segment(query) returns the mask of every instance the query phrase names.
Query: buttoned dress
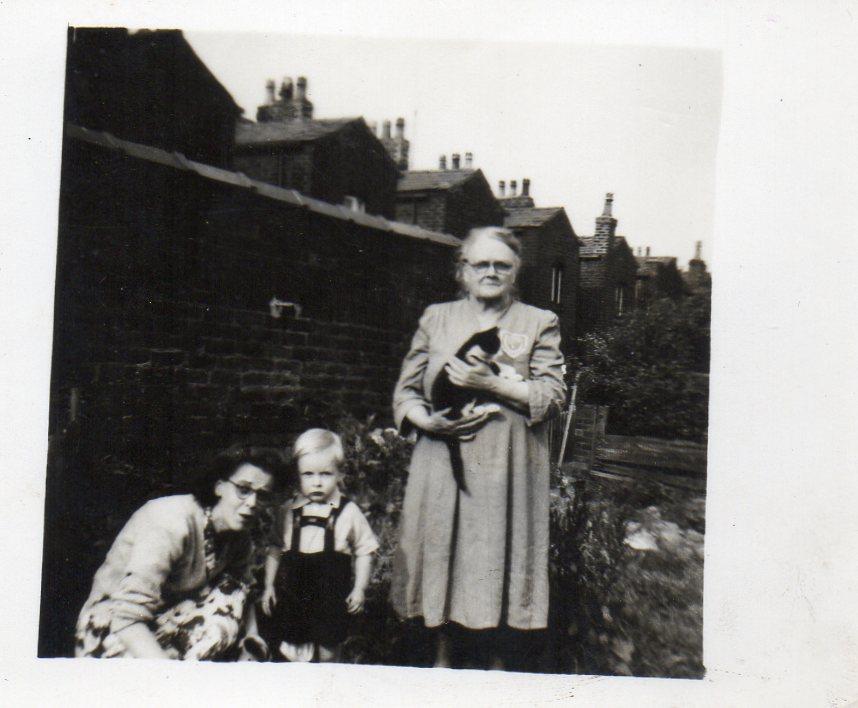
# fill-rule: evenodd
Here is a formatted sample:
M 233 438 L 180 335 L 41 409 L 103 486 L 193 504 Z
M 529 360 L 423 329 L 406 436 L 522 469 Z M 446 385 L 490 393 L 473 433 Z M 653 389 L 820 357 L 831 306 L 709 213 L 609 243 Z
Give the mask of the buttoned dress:
M 512 367 L 530 386 L 527 410 L 520 410 L 499 400 L 501 412 L 489 419 L 472 440 L 461 442 L 465 487 L 461 491 L 454 480 L 448 447 L 444 440 L 420 433 L 412 454 L 401 519 L 399 542 L 394 557 L 390 601 L 401 618 L 421 617 L 429 628 L 451 621 L 473 630 L 507 626 L 523 630 L 544 628 L 547 624 L 548 598 L 549 496 L 549 453 L 546 420 L 561 411 L 566 397 L 558 318 L 554 313 L 515 301 L 497 321 L 502 348 L 494 360 Z M 406 356 L 394 394 L 393 406 L 396 423 L 404 433 L 410 427 L 405 417 L 414 406 L 431 407 L 430 394 L 434 380 L 463 343 L 480 329 L 468 300 L 431 305 L 425 310 Z

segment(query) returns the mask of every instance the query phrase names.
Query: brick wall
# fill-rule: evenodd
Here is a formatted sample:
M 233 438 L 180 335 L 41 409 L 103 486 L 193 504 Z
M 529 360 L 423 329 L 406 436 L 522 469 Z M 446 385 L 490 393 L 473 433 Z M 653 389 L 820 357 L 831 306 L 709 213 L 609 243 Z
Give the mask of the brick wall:
M 270 200 L 246 190 L 67 140 L 62 184 L 52 382 L 52 432 L 64 425 L 72 386 L 80 392 L 89 445 L 99 453 L 134 463 L 170 466 L 238 439 L 281 445 L 306 426 L 341 409 L 363 417 L 372 412 L 389 419 L 391 393 L 404 351 L 425 305 L 453 296 L 451 247 L 377 231 Z M 270 315 L 268 302 L 273 297 L 301 304 L 301 318 L 287 309 L 279 320 Z

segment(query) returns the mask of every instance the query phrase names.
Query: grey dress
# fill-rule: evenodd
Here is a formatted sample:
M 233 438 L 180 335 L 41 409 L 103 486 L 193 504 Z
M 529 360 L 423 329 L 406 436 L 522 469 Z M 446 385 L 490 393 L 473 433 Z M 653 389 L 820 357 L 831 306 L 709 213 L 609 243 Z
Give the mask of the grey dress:
M 529 384 L 529 412 L 523 412 L 502 404 L 500 415 L 489 420 L 472 441 L 461 443 L 466 492 L 459 491 L 452 475 L 449 449 L 443 441 L 420 434 L 412 455 L 402 515 L 399 544 L 393 562 L 391 602 L 402 618 L 422 617 L 429 628 L 451 621 L 476 630 L 506 625 L 519 629 L 545 628 L 548 608 L 549 456 L 545 420 L 561 410 L 566 394 L 557 315 L 516 301 L 498 321 L 502 346 L 497 361 L 512 366 Z M 401 429 L 408 413 L 415 406 L 429 406 L 428 396 L 436 376 L 461 345 L 479 329 L 466 299 L 427 307 L 403 364 L 394 395 L 394 417 Z

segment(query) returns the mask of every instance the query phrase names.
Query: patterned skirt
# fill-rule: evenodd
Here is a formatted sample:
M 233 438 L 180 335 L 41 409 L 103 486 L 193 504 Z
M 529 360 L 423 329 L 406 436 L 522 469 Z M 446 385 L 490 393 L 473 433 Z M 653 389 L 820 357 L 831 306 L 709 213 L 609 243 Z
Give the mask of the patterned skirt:
M 249 595 L 248 586 L 223 573 L 214 586 L 205 586 L 192 596 L 160 612 L 150 625 L 160 645 L 171 658 L 183 660 L 236 660 L 244 650 L 249 658 L 266 658 L 268 651 L 263 642 L 250 637 L 244 637 L 246 625 L 246 607 Z M 121 639 L 110 631 L 111 617 L 110 599 L 95 604 L 82 613 L 78 621 L 75 639 L 75 656 L 80 657 L 108 658 L 129 656 Z

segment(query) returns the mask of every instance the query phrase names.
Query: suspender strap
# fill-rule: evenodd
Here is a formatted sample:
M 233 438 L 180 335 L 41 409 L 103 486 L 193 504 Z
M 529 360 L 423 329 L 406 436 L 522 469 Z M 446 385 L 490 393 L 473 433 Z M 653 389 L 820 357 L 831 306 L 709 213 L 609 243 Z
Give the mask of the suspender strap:
M 301 522 L 303 514 L 303 508 L 301 508 L 292 510 L 292 528 L 290 548 L 292 552 L 296 553 L 300 552 L 301 528 Z
M 341 512 L 350 501 L 345 495 L 341 496 L 339 505 L 331 510 L 325 530 L 324 551 L 329 554 L 334 551 L 334 532 L 337 520 Z
M 347 497 L 342 495 L 338 506 L 331 509 L 330 513 L 324 526 L 325 530 L 324 541 L 324 552 L 334 552 L 334 531 L 338 517 L 345 507 L 350 501 Z M 300 552 L 300 545 L 303 514 L 303 507 L 292 510 L 292 527 L 290 549 L 296 553 Z

